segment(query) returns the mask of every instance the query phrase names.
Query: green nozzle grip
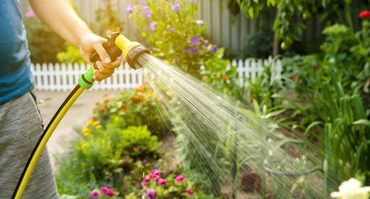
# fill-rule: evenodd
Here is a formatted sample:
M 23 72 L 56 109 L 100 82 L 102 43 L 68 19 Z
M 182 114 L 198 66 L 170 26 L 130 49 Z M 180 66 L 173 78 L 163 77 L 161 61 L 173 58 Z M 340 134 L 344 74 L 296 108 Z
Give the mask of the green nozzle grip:
M 95 80 L 93 78 L 93 70 L 91 66 L 84 74 L 80 75 L 78 79 L 78 83 L 82 88 L 86 89 L 90 89 L 92 87 Z

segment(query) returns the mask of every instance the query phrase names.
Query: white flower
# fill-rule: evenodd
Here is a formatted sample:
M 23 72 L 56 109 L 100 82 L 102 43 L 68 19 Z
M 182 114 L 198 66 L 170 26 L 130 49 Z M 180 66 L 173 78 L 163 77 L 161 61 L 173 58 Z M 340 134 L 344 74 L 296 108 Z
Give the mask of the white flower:
M 368 199 L 368 192 L 370 192 L 370 187 L 361 187 L 361 182 L 358 180 L 354 178 L 352 178 L 347 181 L 342 182 L 340 186 L 339 187 L 339 192 L 332 192 L 331 195 L 332 198 L 351 199 Z

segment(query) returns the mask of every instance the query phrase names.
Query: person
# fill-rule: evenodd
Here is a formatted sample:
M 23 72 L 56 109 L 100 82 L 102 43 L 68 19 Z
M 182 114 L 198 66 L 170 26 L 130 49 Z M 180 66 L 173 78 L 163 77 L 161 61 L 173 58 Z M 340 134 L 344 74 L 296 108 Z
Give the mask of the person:
M 11 198 L 28 158 L 43 131 L 42 118 L 38 109 L 35 97 L 33 75 L 32 77 L 30 66 L 31 61 L 26 38 L 26 32 L 22 20 L 22 15 L 20 9 L 19 0 L 5 0 L 0 5 L 0 117 L 0 199 L 6 199 Z M 121 65 L 120 60 L 111 60 L 102 45 L 106 40 L 92 32 L 83 20 L 79 18 L 69 0 L 29 0 L 32 9 L 38 18 L 64 39 L 80 49 L 81 56 L 88 62 L 90 54 L 96 51 L 102 60 L 96 63 L 97 68 L 94 72 L 94 79 L 100 81 L 111 76 L 115 69 Z M 59 198 L 48 154 L 47 149 L 45 148 L 30 178 L 22 198 L 29 199 L 54 199 Z M 46 44 L 40 45 L 40 48 L 47 48 Z

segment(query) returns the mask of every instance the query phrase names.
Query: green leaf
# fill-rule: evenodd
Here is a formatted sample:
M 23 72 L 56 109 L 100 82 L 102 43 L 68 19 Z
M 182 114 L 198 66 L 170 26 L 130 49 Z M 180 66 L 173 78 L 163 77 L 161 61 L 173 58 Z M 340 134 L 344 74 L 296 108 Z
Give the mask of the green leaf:
M 254 8 L 252 7 L 251 6 L 248 10 L 248 14 L 252 19 L 254 16 Z
M 370 127 L 370 121 L 365 119 L 362 119 L 358 120 L 354 122 L 353 123 L 353 124 L 358 125 L 364 125 Z

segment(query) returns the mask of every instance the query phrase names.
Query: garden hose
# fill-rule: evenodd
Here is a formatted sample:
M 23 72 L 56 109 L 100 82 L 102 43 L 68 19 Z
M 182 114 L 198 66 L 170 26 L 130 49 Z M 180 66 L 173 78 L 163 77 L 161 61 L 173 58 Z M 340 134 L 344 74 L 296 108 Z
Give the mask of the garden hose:
M 38 141 L 28 160 L 19 180 L 15 190 L 13 193 L 12 199 L 21 199 L 22 195 L 25 190 L 30 177 L 36 165 L 41 154 L 53 132 L 69 109 L 85 89 L 90 89 L 93 85 L 94 81 L 93 76 L 93 72 L 96 68 L 95 62 L 100 60 L 99 56 L 95 51 L 90 57 L 90 61 L 94 64 L 83 74 L 78 78 L 78 84 L 68 96 L 59 108 L 51 120 Z M 122 35 L 118 33 L 114 33 L 107 36 L 107 42 L 104 43 L 103 46 L 110 56 L 111 60 L 116 60 L 121 54 L 126 61 L 127 61 L 131 68 L 136 69 L 143 67 L 138 60 L 141 55 L 151 53 L 144 47 L 136 42 L 132 42 Z

